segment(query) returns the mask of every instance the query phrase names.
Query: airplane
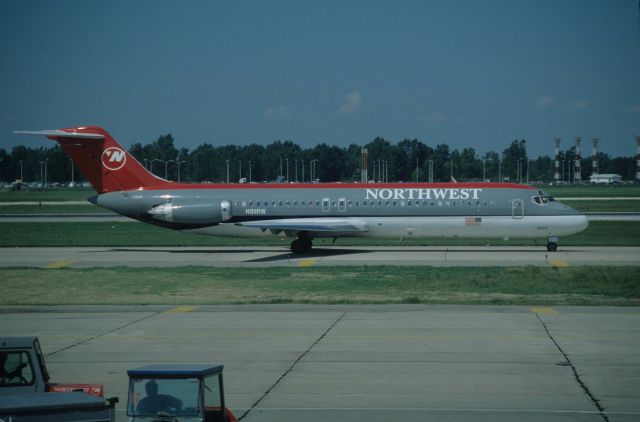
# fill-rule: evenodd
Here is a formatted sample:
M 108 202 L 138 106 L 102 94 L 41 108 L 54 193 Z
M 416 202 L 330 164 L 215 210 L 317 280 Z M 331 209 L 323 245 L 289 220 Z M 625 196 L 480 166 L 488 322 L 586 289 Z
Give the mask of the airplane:
M 250 184 L 186 184 L 165 180 L 151 173 L 102 128 L 91 126 L 39 131 L 15 131 L 16 134 L 41 135 L 56 141 L 71 158 L 98 194 L 88 199 L 92 203 L 139 221 L 182 231 L 215 236 L 253 237 L 274 235 L 293 239 L 289 247 L 294 254 L 306 253 L 312 249 L 314 239 L 351 237 L 410 238 L 433 237 L 488 238 L 547 238 L 547 251 L 557 251 L 559 237 L 578 233 L 588 227 L 587 218 L 578 211 L 555 200 L 547 193 L 531 186 L 511 183 L 274 183 Z

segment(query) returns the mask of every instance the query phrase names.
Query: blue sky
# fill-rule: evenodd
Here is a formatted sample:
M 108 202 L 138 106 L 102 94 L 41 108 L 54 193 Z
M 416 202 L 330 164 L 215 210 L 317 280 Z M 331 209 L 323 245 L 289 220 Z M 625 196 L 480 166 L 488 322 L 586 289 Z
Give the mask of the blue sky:
M 150 142 L 163 133 L 173 133 L 178 147 L 193 148 L 201 143 L 226 144 L 269 143 L 277 139 L 290 139 L 307 148 L 321 142 L 337 145 L 364 144 L 379 135 L 393 142 L 415 137 L 430 145 L 446 142 L 454 148 L 474 147 L 479 153 L 506 148 L 513 139 L 527 139 L 530 156 L 553 154 L 553 137 L 560 136 L 566 149 L 581 135 L 589 152 L 591 137 L 601 137 L 601 150 L 616 155 L 635 155 L 634 135 L 640 134 L 640 21 L 638 0 L 474 1 L 230 1 L 0 1 L 0 148 L 10 149 L 14 144 L 50 145 L 43 141 L 10 135 L 11 130 L 48 129 L 80 125 L 102 125 L 124 145 Z

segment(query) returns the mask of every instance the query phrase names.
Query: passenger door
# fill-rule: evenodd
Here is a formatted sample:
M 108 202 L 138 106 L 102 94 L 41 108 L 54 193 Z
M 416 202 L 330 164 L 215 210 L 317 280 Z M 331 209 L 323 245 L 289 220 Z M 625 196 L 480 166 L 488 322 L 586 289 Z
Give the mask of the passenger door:
M 512 218 L 517 219 L 522 219 L 524 215 L 524 203 L 522 199 L 516 199 L 512 200 Z

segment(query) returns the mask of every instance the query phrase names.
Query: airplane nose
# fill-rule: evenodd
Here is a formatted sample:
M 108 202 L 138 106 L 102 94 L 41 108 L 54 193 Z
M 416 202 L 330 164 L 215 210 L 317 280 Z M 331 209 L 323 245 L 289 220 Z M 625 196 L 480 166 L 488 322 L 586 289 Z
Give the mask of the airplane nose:
M 579 219 L 578 224 L 578 231 L 582 231 L 586 229 L 589 225 L 589 223 L 588 219 L 586 215 L 582 214 Z

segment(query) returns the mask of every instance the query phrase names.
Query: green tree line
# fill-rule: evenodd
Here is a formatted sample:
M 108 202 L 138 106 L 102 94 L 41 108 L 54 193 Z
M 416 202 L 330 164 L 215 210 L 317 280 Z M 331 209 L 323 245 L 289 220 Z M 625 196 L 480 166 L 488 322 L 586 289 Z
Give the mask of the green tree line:
M 166 134 L 147 144 L 134 143 L 129 151 L 137 160 L 157 175 L 172 180 L 187 182 L 227 182 L 238 182 L 241 178 L 257 182 L 283 180 L 307 182 L 312 179 L 324 182 L 349 182 L 361 180 L 362 146 L 368 150 L 368 179 L 379 181 L 428 181 L 431 172 L 434 181 L 449 181 L 452 175 L 457 181 L 504 180 L 515 182 L 553 181 L 555 160 L 548 155 L 529 159 L 526 140 L 514 140 L 503 152 L 490 151 L 480 156 L 474 148 L 452 149 L 446 144 L 431 146 L 417 139 L 406 139 L 394 144 L 378 136 L 364 146 L 352 144 L 344 148 L 323 143 L 304 149 L 292 141 L 275 141 L 265 146 L 256 144 L 215 146 L 206 142 L 191 150 L 177 147 L 173 135 Z M 43 182 L 45 169 L 47 183 L 68 183 L 73 175 L 76 182 L 83 179 L 68 157 L 58 146 L 47 148 L 31 148 L 16 146 L 10 152 L 0 149 L 0 182 L 10 182 L 22 178 L 26 182 Z M 635 173 L 635 160 L 631 157 L 612 157 L 605 153 L 599 153 L 599 173 L 619 173 L 625 180 L 633 180 Z M 561 152 L 561 160 L 564 164 L 563 180 L 574 180 L 573 167 L 570 163 L 575 159 L 575 152 L 572 148 Z M 591 157 L 582 159 L 582 179 L 587 180 L 592 173 Z

